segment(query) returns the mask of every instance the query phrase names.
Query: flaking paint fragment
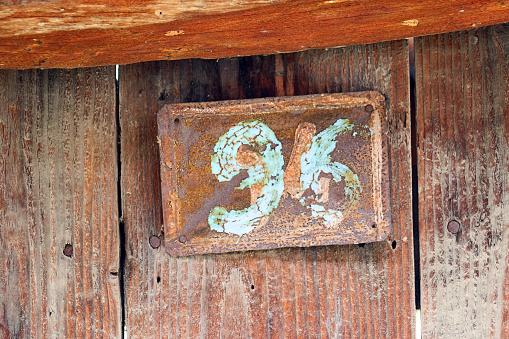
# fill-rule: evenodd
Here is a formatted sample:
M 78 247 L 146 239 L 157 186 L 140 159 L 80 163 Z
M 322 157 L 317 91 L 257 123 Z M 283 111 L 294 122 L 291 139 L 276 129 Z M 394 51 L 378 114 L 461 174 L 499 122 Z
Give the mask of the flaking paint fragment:
M 251 231 L 261 223 L 263 217 L 269 215 L 278 205 L 284 188 L 283 179 L 283 168 L 284 160 L 281 152 L 282 146 L 271 129 L 259 120 L 242 121 L 220 137 L 214 148 L 215 153 L 211 157 L 211 163 L 212 173 L 216 175 L 219 181 L 229 181 L 243 169 L 247 169 L 248 177 L 240 183 L 238 189 L 250 188 L 255 185 L 261 185 L 262 189 L 251 206 L 242 210 L 235 210 L 227 211 L 223 206 L 217 206 L 212 209 L 208 218 L 208 222 L 212 230 L 235 234 L 241 236 Z M 258 150 L 260 159 L 248 165 L 239 163 L 237 158 L 242 145 L 248 145 Z
M 313 204 L 309 205 L 308 199 L 302 198 L 302 194 L 309 188 L 313 191 L 315 196 L 313 200 L 320 201 L 320 196 L 324 195 L 328 195 L 328 186 L 324 187 L 321 174 L 331 174 L 334 181 L 339 183 L 344 177 L 345 185 L 345 195 L 351 200 L 357 200 L 362 190 L 358 176 L 351 171 L 348 166 L 337 162 L 332 162 L 331 153 L 337 148 L 337 138 L 339 134 L 352 130 L 354 126 L 348 119 L 338 119 L 335 123 L 317 135 L 313 137 L 309 150 L 301 155 L 301 170 L 300 183 L 301 189 L 297 196 L 302 205 L 312 210 L 312 215 L 315 216 L 323 217 L 327 226 L 333 226 L 342 220 L 342 212 L 337 210 L 331 210 L 319 209 Z

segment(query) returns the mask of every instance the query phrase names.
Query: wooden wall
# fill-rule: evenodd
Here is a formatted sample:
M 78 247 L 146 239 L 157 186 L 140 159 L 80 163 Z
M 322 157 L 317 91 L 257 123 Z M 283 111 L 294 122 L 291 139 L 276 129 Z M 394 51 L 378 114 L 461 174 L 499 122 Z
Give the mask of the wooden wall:
M 416 39 L 416 82 L 418 129 L 420 246 L 421 250 L 421 287 L 423 319 L 423 334 L 425 338 L 509 338 L 509 102 L 509 26 L 501 25 L 488 28 Z M 448 232 L 447 225 L 452 219 L 462 224 L 458 233 Z
M 121 334 L 121 307 L 119 277 L 119 250 L 117 192 L 117 161 L 115 115 L 115 81 L 114 67 L 63 71 L 61 70 L 0 71 L 0 298 L 0 338 L 31 338 L 62 337 L 70 338 L 107 337 L 118 338 Z M 68 246 L 64 256 L 65 245 L 72 246 L 72 254 Z
M 408 63 L 408 48 L 405 40 L 364 46 L 278 55 L 216 60 L 190 60 L 136 64 L 120 68 L 120 101 L 122 210 L 126 237 L 126 267 L 125 276 L 126 326 L 131 338 L 157 337 L 214 338 L 238 338 L 267 337 L 278 338 L 359 337 L 410 338 L 414 330 L 412 219 L 411 210 L 410 123 Z M 362 246 L 355 245 L 211 255 L 175 259 L 168 256 L 163 248 L 152 249 L 148 242 L 150 235 L 161 235 L 161 217 L 155 113 L 166 103 L 356 91 L 377 90 L 386 95 L 390 146 L 390 169 L 394 231 L 389 240 Z
M 140 63 L 121 67 L 117 97 L 113 67 L 55 70 L 0 70 L 0 338 L 89 337 L 122 337 L 124 324 L 129 338 L 414 338 L 415 312 L 412 220 L 411 137 L 409 50 L 406 40 L 368 45 L 276 55 L 213 60 L 188 60 Z M 175 259 L 148 243 L 151 236 L 163 237 L 156 123 L 156 112 L 167 103 L 356 91 L 377 90 L 386 96 L 393 224 L 394 231 L 386 241 L 363 245 L 316 247 L 198 256 Z M 509 29 L 503 25 L 415 39 L 418 178 L 423 332 L 425 338 L 498 338 L 509 337 L 509 213 L 509 150 L 509 82 L 508 73 Z M 457 234 L 446 230 L 451 219 L 461 224 Z

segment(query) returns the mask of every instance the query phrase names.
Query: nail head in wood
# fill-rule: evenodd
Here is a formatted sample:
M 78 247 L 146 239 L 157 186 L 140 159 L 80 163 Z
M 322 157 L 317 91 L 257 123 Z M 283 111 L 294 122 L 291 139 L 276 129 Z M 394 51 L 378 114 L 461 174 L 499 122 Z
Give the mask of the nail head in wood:
M 154 249 L 159 248 L 161 244 L 161 240 L 158 236 L 152 235 L 151 237 L 150 235 L 149 242 L 150 246 Z
M 459 232 L 460 228 L 460 224 L 459 222 L 455 220 L 450 220 L 447 226 L 447 230 L 452 234 L 455 234 Z

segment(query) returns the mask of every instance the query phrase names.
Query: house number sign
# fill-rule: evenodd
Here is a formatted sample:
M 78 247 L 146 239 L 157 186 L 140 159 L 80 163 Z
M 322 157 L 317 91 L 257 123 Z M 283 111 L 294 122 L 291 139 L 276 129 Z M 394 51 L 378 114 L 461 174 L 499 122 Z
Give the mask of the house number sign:
M 364 243 L 382 240 L 390 233 L 391 227 L 385 122 L 384 98 L 375 91 L 343 94 L 318 95 L 171 105 L 165 106 L 158 114 L 158 120 L 165 243 L 168 253 L 175 256 L 297 246 L 302 247 L 319 245 Z

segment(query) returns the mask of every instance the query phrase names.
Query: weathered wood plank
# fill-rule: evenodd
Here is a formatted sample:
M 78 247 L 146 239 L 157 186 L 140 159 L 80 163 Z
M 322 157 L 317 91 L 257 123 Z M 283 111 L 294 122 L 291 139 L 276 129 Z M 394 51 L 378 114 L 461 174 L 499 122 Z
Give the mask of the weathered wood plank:
M 159 337 L 193 337 L 216 338 L 232 333 L 239 337 L 275 337 L 302 338 L 310 336 L 343 337 L 411 338 L 414 330 L 412 225 L 411 208 L 411 184 L 408 53 L 406 40 L 365 46 L 273 56 L 261 56 L 222 60 L 189 60 L 135 64 L 120 68 L 120 95 L 122 207 L 126 233 L 126 269 L 125 273 L 126 323 L 130 338 L 141 338 L 154 335 L 154 328 L 162 328 Z M 165 103 L 176 102 L 203 101 L 339 91 L 360 91 L 377 90 L 386 96 L 388 109 L 389 149 L 393 223 L 394 231 L 388 241 L 360 246 L 355 245 L 251 252 L 178 258 L 168 257 L 163 247 L 152 249 L 148 241 L 150 235 L 161 235 L 162 225 L 156 119 L 156 113 Z
M 509 105 L 507 101 L 509 94 L 509 28 L 506 24 L 482 29 L 415 39 L 419 162 L 419 200 L 421 263 L 421 288 L 423 319 L 423 337 L 430 338 L 472 337 L 479 338 L 504 338 L 509 336 L 508 312 L 509 304 L 508 288 L 509 202 L 508 168 L 509 160 Z M 450 232 L 447 227 L 452 219 L 462 224 L 458 233 Z
M 65 71 L 61 70 L 27 71 L 0 71 L 0 291 L 0 338 L 32 338 L 55 337 L 77 338 L 94 337 L 119 337 L 121 332 L 121 311 L 119 277 L 119 261 L 115 103 L 115 79 L 113 67 Z M 65 245 L 72 245 L 72 255 L 64 256 Z
M 126 64 L 143 61 L 196 58 L 218 58 L 300 51 L 312 48 L 323 48 L 371 43 L 461 30 L 509 21 L 509 9 L 507 1 L 480 0 L 422 1 L 403 0 L 376 1 L 354 0 L 350 1 L 294 0 L 199 0 L 181 1 L 175 0 L 125 1 L 112 4 L 108 0 L 82 1 L 59 0 L 45 1 L 0 1 L 0 68 L 26 68 L 53 67 L 70 68 L 101 65 Z

